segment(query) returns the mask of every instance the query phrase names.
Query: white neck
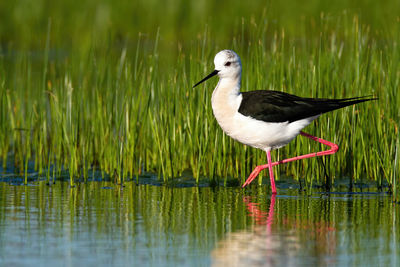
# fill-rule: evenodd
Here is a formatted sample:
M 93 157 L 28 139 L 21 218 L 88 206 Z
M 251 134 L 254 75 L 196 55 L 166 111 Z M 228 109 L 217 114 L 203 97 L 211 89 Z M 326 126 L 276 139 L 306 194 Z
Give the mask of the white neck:
M 241 78 L 240 74 L 233 78 L 229 77 L 224 78 L 220 78 L 219 82 L 213 92 L 211 101 L 212 103 L 213 112 L 217 120 L 222 127 L 223 128 L 222 124 L 227 121 L 228 121 L 234 116 L 238 109 L 240 105 L 242 98 L 240 91 L 240 82 Z
M 214 90 L 212 95 L 212 99 L 216 98 L 215 97 L 219 98 L 222 97 L 226 99 L 224 100 L 228 100 L 229 97 L 234 96 L 238 96 L 240 93 L 241 80 L 241 76 L 239 73 L 239 75 L 233 78 L 229 77 L 230 78 L 220 78 L 219 82 Z

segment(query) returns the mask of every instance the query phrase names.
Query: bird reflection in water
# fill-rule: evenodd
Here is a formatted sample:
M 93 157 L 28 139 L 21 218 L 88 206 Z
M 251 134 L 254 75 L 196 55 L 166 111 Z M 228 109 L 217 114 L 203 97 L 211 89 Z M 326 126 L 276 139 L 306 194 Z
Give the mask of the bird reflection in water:
M 260 204 L 254 201 L 252 197 L 248 196 L 243 197 L 243 201 L 248 211 L 248 215 L 254 219 L 254 224 L 250 229 L 246 229 L 241 231 L 228 233 L 225 239 L 220 241 L 212 253 L 212 260 L 213 266 L 284 266 L 313 265 L 328 265 L 335 264 L 336 238 L 336 229 L 328 222 L 314 222 L 299 216 L 289 216 L 287 211 L 281 208 L 278 210 L 284 214 L 275 214 L 276 195 L 272 193 L 268 211 L 263 211 Z

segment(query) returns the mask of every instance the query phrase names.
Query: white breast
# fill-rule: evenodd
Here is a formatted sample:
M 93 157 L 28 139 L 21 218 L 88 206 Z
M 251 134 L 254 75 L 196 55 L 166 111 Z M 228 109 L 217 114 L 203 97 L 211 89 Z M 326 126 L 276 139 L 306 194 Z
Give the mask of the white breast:
M 295 138 L 300 132 L 300 131 L 319 116 L 316 116 L 293 122 L 270 123 L 257 120 L 247 116 L 245 116 L 238 112 L 242 99 L 239 89 L 234 86 L 235 80 L 230 83 L 225 82 L 221 84 L 221 79 L 220 82 L 215 89 L 212 96 L 212 105 L 214 116 L 225 133 L 234 139 L 242 143 L 265 151 L 279 148 L 285 145 Z

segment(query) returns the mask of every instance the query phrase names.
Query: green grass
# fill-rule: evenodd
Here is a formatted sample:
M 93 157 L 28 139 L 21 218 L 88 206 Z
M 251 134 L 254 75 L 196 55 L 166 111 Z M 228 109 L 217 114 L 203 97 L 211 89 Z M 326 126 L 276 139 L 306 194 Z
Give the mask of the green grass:
M 304 131 L 339 144 L 341 150 L 333 156 L 300 161 L 275 168 L 276 176 L 292 176 L 303 181 L 307 187 L 326 182 L 324 164 L 331 179 L 349 177 L 352 184 L 374 180 L 379 188 L 384 184 L 395 185 L 400 168 L 398 162 L 399 135 L 400 37 L 399 2 L 388 1 L 389 10 L 371 1 L 360 1 L 356 8 L 340 1 L 330 6 L 311 1 L 304 7 L 286 8 L 295 2 L 261 4 L 257 1 L 244 4 L 239 0 L 219 6 L 211 1 L 196 6 L 176 0 L 166 7 L 156 1 L 113 4 L 108 1 L 88 1 L 75 2 L 67 1 L 56 6 L 39 1 L 28 10 L 21 2 L 0 4 L 0 50 L 0 154 L 3 167 L 11 163 L 17 172 L 27 177 L 30 162 L 34 162 L 34 169 L 47 179 L 60 176 L 65 169 L 69 171 L 72 186 L 77 178 L 85 180 L 97 170 L 119 183 L 138 177 L 145 172 L 154 173 L 165 181 L 171 181 L 189 170 L 197 180 L 204 176 L 212 182 L 227 182 L 229 177 L 242 182 L 255 166 L 266 162 L 264 153 L 237 143 L 224 135 L 213 117 L 210 102 L 212 90 L 217 82 L 216 78 L 195 89 L 191 86 L 213 69 L 213 57 L 220 49 L 231 48 L 241 56 L 243 64 L 242 90 L 273 89 L 308 97 L 347 97 L 369 95 L 379 96 L 379 101 L 362 104 L 323 116 Z M 275 160 L 324 149 L 300 136 L 286 147 L 272 154 Z

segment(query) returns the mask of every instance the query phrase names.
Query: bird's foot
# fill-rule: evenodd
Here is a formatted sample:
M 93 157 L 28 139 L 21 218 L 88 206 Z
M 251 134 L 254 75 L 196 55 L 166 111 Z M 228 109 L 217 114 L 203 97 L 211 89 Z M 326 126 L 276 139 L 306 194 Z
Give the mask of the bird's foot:
M 268 165 L 259 165 L 261 166 L 256 166 L 255 168 L 249 176 L 245 182 L 242 186 L 242 188 L 243 188 L 250 184 L 258 175 L 263 169 L 268 168 Z

